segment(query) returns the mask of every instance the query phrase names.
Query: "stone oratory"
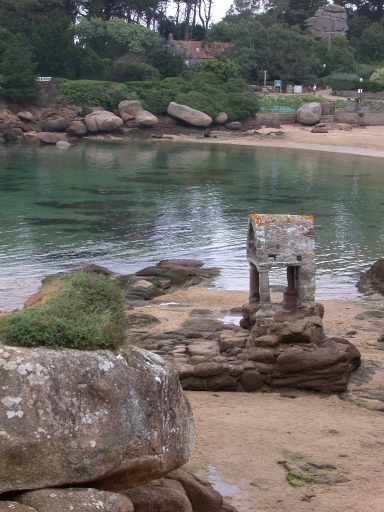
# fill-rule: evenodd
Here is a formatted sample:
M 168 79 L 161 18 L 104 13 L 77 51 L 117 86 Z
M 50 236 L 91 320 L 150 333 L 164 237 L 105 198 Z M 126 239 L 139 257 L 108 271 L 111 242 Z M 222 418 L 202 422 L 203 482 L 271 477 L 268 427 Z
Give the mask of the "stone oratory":
M 280 214 L 253 214 L 249 217 L 247 241 L 247 257 L 250 267 L 250 301 L 243 305 L 240 325 L 211 320 L 213 324 L 203 318 L 188 318 L 181 329 L 159 333 L 145 333 L 138 338 L 138 331 L 131 331 L 131 342 L 140 347 L 155 352 L 177 369 L 183 389 L 205 391 L 252 391 L 286 387 L 320 391 L 339 392 L 346 390 L 350 374 L 360 366 L 360 354 L 356 347 L 346 339 L 326 336 L 323 326 L 324 306 L 320 303 L 315 302 L 315 282 L 314 221 L 313 216 Z M 155 278 L 169 278 L 172 283 L 172 272 L 180 273 L 182 268 L 192 277 L 197 271 L 192 261 L 162 261 L 155 267 L 150 267 L 139 272 L 133 278 L 131 289 L 132 298 L 136 297 L 137 287 L 146 278 L 145 291 Z M 286 268 L 287 285 L 281 302 L 272 302 L 269 280 L 269 273 L 276 268 Z M 141 334 L 142 328 L 139 315 L 137 322 Z M 131 322 L 135 322 L 135 313 L 130 313 Z
M 254 214 L 249 216 L 247 244 L 247 256 L 250 266 L 250 303 L 259 302 L 260 309 L 257 314 L 259 320 L 263 319 L 268 322 L 268 319 L 274 320 L 275 314 L 271 306 L 269 278 L 270 269 L 276 268 L 287 267 L 287 287 L 284 292 L 282 306 L 284 310 L 307 309 L 315 299 L 315 276 L 314 225 L 312 216 L 275 214 L 268 215 L 262 214 Z

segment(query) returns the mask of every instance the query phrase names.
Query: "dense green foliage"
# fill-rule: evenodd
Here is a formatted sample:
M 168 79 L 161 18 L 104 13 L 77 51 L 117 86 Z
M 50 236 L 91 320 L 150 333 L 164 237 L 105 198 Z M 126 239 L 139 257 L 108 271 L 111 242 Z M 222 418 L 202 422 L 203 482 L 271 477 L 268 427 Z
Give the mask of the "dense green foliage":
M 377 69 L 375 72 L 374 71 L 370 77 L 370 81 L 377 82 L 384 82 L 384 68 L 379 68 L 381 69 Z
M 331 77 L 331 85 L 334 90 L 355 90 L 355 83 L 359 80 L 359 76 L 357 74 L 347 73 L 334 73 Z
M 29 102 L 34 100 L 37 95 L 37 90 L 35 80 L 35 70 L 38 63 L 32 62 L 32 53 L 26 40 L 22 34 L 18 34 L 10 39 L 10 43 L 6 48 L 2 56 L 2 61 L 0 65 L 0 80 L 1 92 L 3 96 L 15 102 Z
M 116 108 L 119 102 L 120 102 L 127 98 L 129 90 L 124 84 L 105 81 L 78 80 L 76 81 L 65 81 L 61 87 L 61 92 L 66 95 L 70 102 L 81 104 L 85 103 L 90 105 L 101 106 L 104 108 Z
M 93 80 L 119 83 L 144 82 L 158 83 L 168 77 L 182 77 L 190 83 L 193 73 L 201 63 L 200 71 L 216 74 L 223 83 L 238 76 L 262 84 L 265 74 L 268 81 L 280 80 L 297 84 L 319 83 L 335 73 L 357 74 L 365 80 L 377 69 L 384 66 L 384 0 L 336 0 L 347 9 L 349 30 L 346 37 L 336 37 L 330 42 L 310 36 L 306 30 L 306 21 L 323 4 L 324 0 L 233 0 L 231 7 L 222 21 L 212 25 L 212 0 L 173 0 L 176 10 L 173 16 L 166 16 L 167 0 L 0 0 L 0 84 L 2 94 L 14 101 L 32 101 L 36 94 L 34 79 L 36 74 L 72 80 Z M 212 111 L 226 103 L 225 90 L 218 90 L 219 98 L 202 98 L 208 93 L 205 85 L 180 92 L 167 87 L 154 85 L 150 94 L 146 88 L 145 101 L 160 113 L 171 96 L 175 100 L 178 94 L 187 95 L 186 101 Z M 231 43 L 224 49 L 220 49 L 214 59 L 200 61 L 180 40 L 203 39 L 203 49 L 210 41 Z M 75 93 L 71 88 L 70 95 L 106 106 L 113 105 L 120 94 L 114 92 L 112 100 L 88 90 Z M 239 112 L 250 107 L 249 99 L 243 91 Z M 365 90 L 377 90 L 377 85 L 367 84 Z M 174 41 L 167 41 L 167 36 L 172 33 Z
M 159 83 L 147 82 L 127 83 L 127 88 L 141 100 L 145 109 L 157 115 L 166 113 L 169 103 L 173 101 L 201 111 L 212 117 L 223 111 L 227 113 L 230 120 L 244 118 L 254 115 L 258 109 L 256 96 L 248 85 L 241 78 L 231 78 L 226 82 L 222 80 L 215 73 L 202 71 L 195 73 L 188 82 L 179 78 L 167 78 Z
M 311 37 L 300 32 L 299 27 L 286 27 L 282 25 L 276 24 L 266 28 L 253 16 L 234 17 L 230 22 L 221 22 L 214 26 L 208 35 L 209 41 L 230 41 L 233 46 L 227 50 L 228 56 L 241 66 L 241 74 L 245 79 L 256 80 L 263 79 L 265 69 L 270 77 L 275 79 L 292 80 L 300 82 L 308 80 L 314 81 L 320 71 L 320 62 L 311 53 L 313 41 Z
M 28 308 L 21 312 L 3 318 L 0 327 L 0 339 L 8 343 L 30 347 L 43 345 L 56 348 L 97 349 L 113 348 L 123 339 L 126 322 L 123 293 L 113 282 L 104 276 L 93 273 L 83 273 L 79 272 L 66 277 L 64 290 L 59 292 L 42 305 Z

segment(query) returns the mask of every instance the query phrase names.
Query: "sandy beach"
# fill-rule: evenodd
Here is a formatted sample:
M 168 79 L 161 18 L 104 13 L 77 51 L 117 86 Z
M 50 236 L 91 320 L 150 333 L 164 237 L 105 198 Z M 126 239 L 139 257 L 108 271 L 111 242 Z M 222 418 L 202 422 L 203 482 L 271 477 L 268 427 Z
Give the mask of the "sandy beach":
M 277 390 L 265 393 L 186 392 L 192 407 L 198 436 L 196 450 L 186 467 L 202 477 L 210 480 L 240 512 L 285 511 L 382 511 L 384 507 L 382 484 L 384 473 L 384 434 L 383 421 L 384 402 L 375 399 L 375 394 L 381 389 L 384 376 L 384 354 L 376 338 L 384 332 L 384 320 L 374 318 L 360 319 L 361 315 L 384 307 L 384 297 L 376 296 L 367 299 L 322 301 L 325 306 L 325 334 L 346 337 L 358 347 L 362 355 L 363 365 L 352 376 L 347 394 L 342 396 L 290 390 Z M 151 332 L 162 332 L 181 328 L 183 321 L 197 310 L 209 312 L 213 318 L 222 319 L 248 300 L 247 292 L 219 291 L 201 287 L 192 287 L 154 300 L 147 307 L 134 309 L 154 315 L 162 321 Z M 331 472 L 346 481 L 336 484 L 309 484 L 297 489 L 288 484 L 286 470 L 280 463 L 292 454 L 297 454 L 315 465 L 327 464 L 336 469 Z M 280 295 L 275 293 L 272 300 L 279 301 Z
M 255 512 L 274 511 L 359 512 L 366 510 L 377 512 L 384 510 L 384 494 L 382 487 L 384 472 L 384 391 L 384 344 L 377 342 L 379 335 L 384 333 L 384 321 L 373 317 L 364 319 L 365 312 L 384 308 L 384 297 L 376 296 L 370 299 L 322 301 L 325 306 L 324 322 L 326 334 L 346 337 L 358 347 L 362 355 L 362 366 L 351 377 L 347 393 L 342 396 L 280 390 L 272 393 L 238 393 L 186 392 L 192 406 L 198 437 L 196 449 L 187 467 L 213 483 L 240 512 Z M 310 150 L 361 155 L 382 158 L 384 154 L 384 126 L 354 127 L 350 130 L 334 129 L 325 134 L 311 134 L 311 128 L 298 125 L 283 125 L 280 129 L 264 128 L 257 131 L 233 135 L 219 131 L 217 138 L 188 137 L 184 135 L 174 136 L 175 141 L 189 141 L 214 144 L 229 144 Z M 161 318 L 162 323 L 156 328 L 159 332 L 179 327 L 189 310 L 196 308 L 216 311 L 216 318 L 221 318 L 247 301 L 247 293 L 215 291 L 201 288 L 192 288 L 166 297 L 166 302 L 188 305 L 184 307 L 152 305 L 151 313 Z M 280 462 L 288 459 L 293 453 L 316 465 L 327 464 L 334 468 L 334 473 L 344 478 L 344 482 L 333 484 L 308 484 L 296 489 L 288 483 L 286 470 Z
M 218 132 L 215 138 L 204 138 L 200 136 L 173 135 L 174 141 L 189 141 L 214 144 L 224 144 L 251 146 L 257 146 L 311 150 L 378 157 L 384 157 L 384 126 L 371 126 L 363 127 L 351 125 L 339 125 L 339 127 L 351 127 L 350 132 L 342 129 L 334 129 L 326 133 L 311 133 L 311 127 L 307 127 L 297 124 L 287 124 L 278 129 L 272 128 L 261 128 L 260 130 L 233 134 L 226 132 Z

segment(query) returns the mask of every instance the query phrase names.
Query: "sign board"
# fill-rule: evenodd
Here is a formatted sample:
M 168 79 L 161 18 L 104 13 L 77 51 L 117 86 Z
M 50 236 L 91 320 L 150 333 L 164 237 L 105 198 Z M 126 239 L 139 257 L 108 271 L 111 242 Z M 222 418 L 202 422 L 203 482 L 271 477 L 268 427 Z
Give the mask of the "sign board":
M 358 89 L 358 93 L 361 94 L 363 93 L 363 89 Z
M 274 87 L 277 88 L 281 88 L 281 80 L 275 80 L 274 83 Z

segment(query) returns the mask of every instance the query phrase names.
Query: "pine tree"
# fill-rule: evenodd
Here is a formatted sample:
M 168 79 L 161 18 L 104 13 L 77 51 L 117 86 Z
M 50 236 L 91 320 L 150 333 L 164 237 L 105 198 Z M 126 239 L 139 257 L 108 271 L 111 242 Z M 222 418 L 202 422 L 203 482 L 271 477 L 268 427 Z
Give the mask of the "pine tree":
M 36 78 L 35 71 L 37 63 L 32 62 L 32 54 L 28 44 L 25 38 L 22 34 L 17 34 L 4 52 L 2 62 L 0 66 L 0 70 L 3 76 L 1 77 L 2 95 L 6 98 L 15 102 L 25 103 L 35 100 L 37 96 Z

